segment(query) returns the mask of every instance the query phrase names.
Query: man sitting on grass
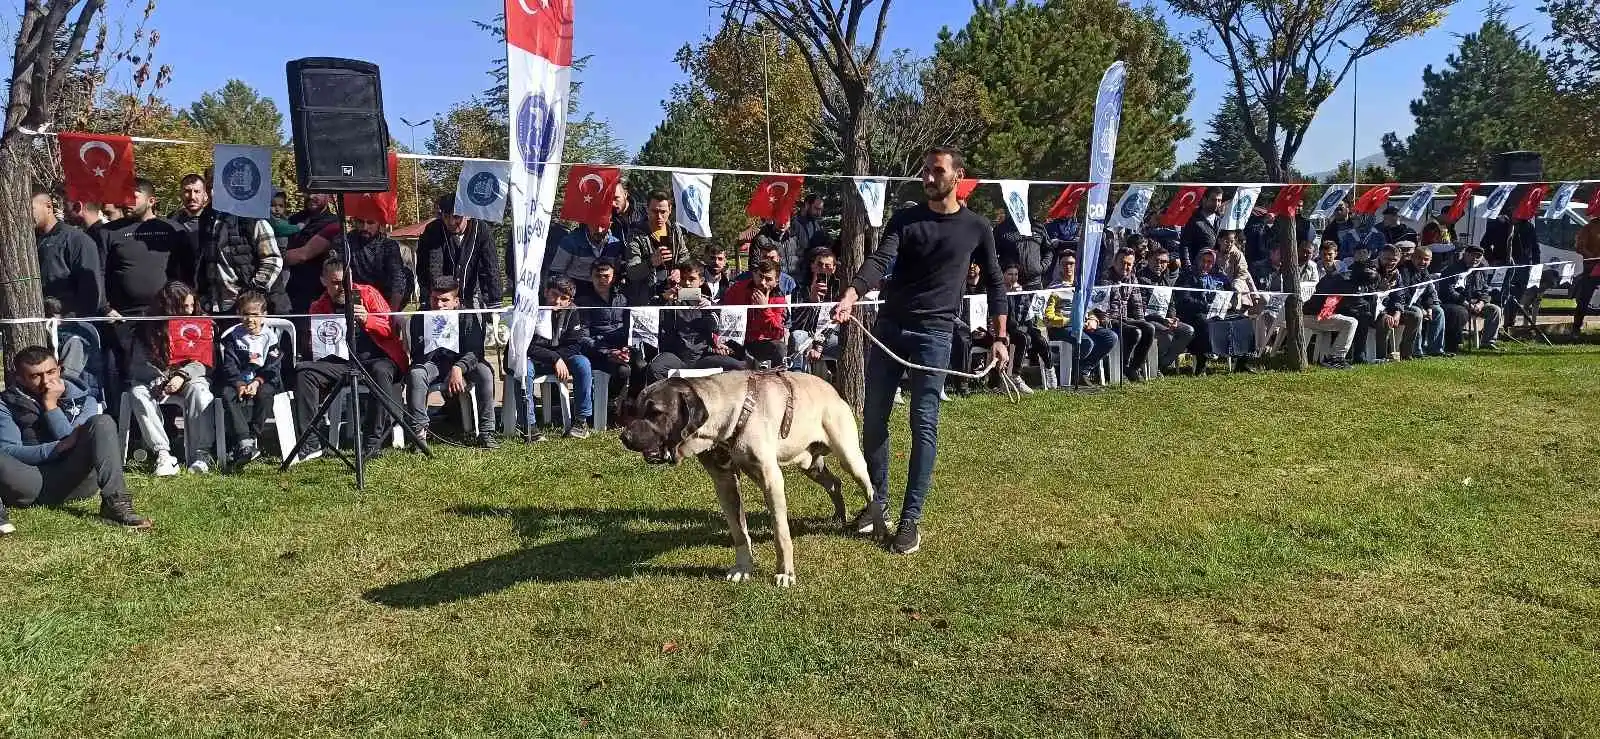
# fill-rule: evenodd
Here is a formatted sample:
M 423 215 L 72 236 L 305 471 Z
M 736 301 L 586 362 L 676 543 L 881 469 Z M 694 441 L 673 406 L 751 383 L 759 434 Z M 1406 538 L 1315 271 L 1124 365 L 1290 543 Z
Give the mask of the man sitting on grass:
M 413 431 L 420 440 L 428 437 L 427 401 L 430 384 L 443 379 L 443 396 L 455 397 L 467 392 L 470 386 L 476 397 L 477 429 L 469 428 L 470 419 L 462 418 L 463 434 L 473 438 L 477 446 L 487 449 L 499 448 L 494 431 L 494 375 L 487 362 L 483 361 L 485 340 L 481 317 L 473 313 L 439 313 L 434 315 L 419 314 L 412 317 L 409 330 L 412 362 L 408 373 L 407 400 Z M 461 282 L 454 277 L 446 275 L 434 278 L 430 292 L 431 311 L 454 311 L 461 308 Z
M 81 386 L 62 377 L 59 364 L 47 348 L 35 346 L 23 349 L 12 356 L 12 376 L 0 398 L 0 536 L 15 532 L 4 506 L 59 505 L 85 499 L 98 492 L 101 497 L 100 516 L 114 523 L 138 530 L 151 528 L 151 520 L 135 515 L 123 475 L 123 452 L 116 423 L 101 411 L 100 403 Z

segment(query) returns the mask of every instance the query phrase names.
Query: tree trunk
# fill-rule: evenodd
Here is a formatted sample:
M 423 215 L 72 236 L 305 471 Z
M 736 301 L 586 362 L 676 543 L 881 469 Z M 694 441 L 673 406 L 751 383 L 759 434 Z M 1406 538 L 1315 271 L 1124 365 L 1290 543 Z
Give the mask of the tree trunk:
M 27 155 L 28 139 L 13 132 L 0 147 L 0 318 L 43 318 L 43 305 L 35 235 L 33 229 Z M 17 350 L 36 345 L 48 346 L 48 338 L 43 323 L 0 325 L 0 336 L 3 340 L 3 350 L 8 358 Z
M 865 337 L 853 323 L 842 327 L 840 353 L 834 384 L 841 396 L 855 411 L 859 417 L 863 412 L 865 396 Z M 868 225 L 863 204 L 855 194 L 847 192 L 842 198 L 842 216 L 839 260 L 841 274 L 854 276 L 865 260 Z M 864 102 L 858 107 L 852 103 L 852 122 L 842 128 L 841 150 L 845 153 L 845 174 L 855 176 L 870 174 L 870 155 L 868 149 L 868 133 L 872 124 Z
M 1299 292 L 1299 282 L 1300 266 L 1299 262 L 1296 218 L 1279 217 L 1275 222 L 1274 240 L 1284 251 L 1284 257 L 1281 263 L 1282 282 L 1288 294 L 1284 302 L 1283 325 L 1284 336 L 1283 368 L 1294 371 L 1305 370 L 1305 355 L 1302 337 L 1302 303 Z

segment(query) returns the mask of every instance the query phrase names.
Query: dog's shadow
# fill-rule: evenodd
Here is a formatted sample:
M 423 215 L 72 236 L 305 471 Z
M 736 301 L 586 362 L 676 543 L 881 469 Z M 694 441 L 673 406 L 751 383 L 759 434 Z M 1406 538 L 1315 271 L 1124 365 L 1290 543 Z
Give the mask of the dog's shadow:
M 458 504 L 445 512 L 474 518 L 509 519 L 521 539 L 531 544 L 501 555 L 444 570 L 431 575 L 365 591 L 362 598 L 378 604 L 400 608 L 430 607 L 498 592 L 522 582 L 575 582 L 647 575 L 700 578 L 721 577 L 723 568 L 690 566 L 668 567 L 649 565 L 651 560 L 676 549 L 706 545 L 728 547 L 732 541 L 723 515 L 711 509 L 623 509 L 504 507 Z M 838 530 L 822 522 L 792 520 L 791 527 L 795 536 Z M 771 533 L 765 513 L 749 512 L 748 517 L 753 536 Z M 588 529 L 590 533 L 541 542 L 562 528 Z

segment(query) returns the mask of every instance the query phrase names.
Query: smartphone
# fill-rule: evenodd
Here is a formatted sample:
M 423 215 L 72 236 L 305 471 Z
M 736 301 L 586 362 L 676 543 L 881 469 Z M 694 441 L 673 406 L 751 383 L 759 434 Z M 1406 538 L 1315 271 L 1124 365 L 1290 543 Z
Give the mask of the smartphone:
M 680 287 L 678 293 L 678 302 L 686 304 L 700 304 L 703 294 L 699 288 L 684 288 Z

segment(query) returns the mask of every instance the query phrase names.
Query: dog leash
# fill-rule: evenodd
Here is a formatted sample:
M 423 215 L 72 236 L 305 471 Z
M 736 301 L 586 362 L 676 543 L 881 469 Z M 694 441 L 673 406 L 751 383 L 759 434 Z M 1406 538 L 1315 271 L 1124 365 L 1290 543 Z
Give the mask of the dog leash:
M 991 352 L 990 361 L 978 373 L 968 373 L 948 368 L 935 368 L 911 362 L 897 355 L 874 335 L 853 313 L 849 319 L 858 326 L 872 343 L 887 356 L 908 369 L 935 374 L 942 374 L 975 381 L 982 380 L 991 372 L 997 369 L 998 361 Z M 1020 403 L 1021 393 L 1015 384 L 1015 380 L 1004 372 L 997 372 L 1006 396 L 1013 403 Z M 821 331 L 836 330 L 837 324 L 831 323 Z

